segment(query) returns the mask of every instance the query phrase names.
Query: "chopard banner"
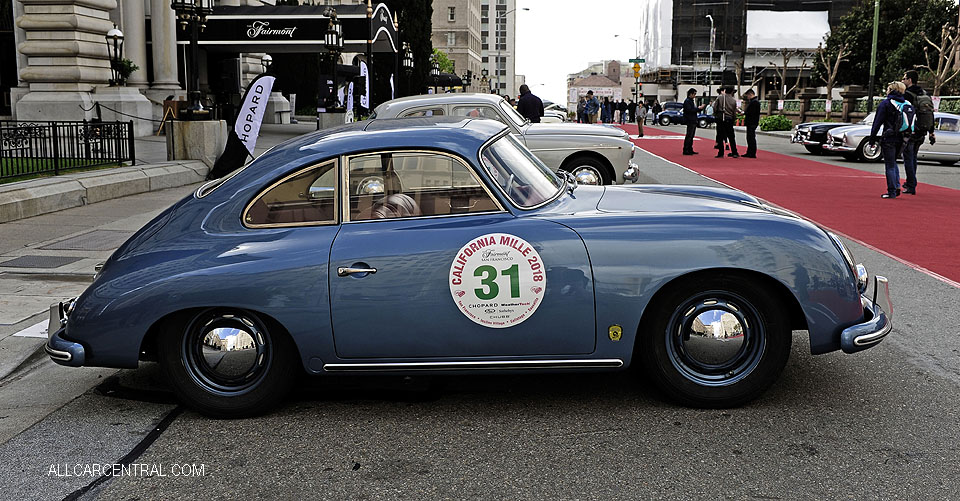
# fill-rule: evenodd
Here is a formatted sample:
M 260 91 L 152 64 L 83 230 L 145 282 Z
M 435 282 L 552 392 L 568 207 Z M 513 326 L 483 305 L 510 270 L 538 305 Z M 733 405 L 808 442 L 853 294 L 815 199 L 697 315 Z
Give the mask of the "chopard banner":
M 229 134 L 226 147 L 207 176 L 208 179 L 215 179 L 223 176 L 244 165 L 248 156 L 253 156 L 267 104 L 276 77 L 266 73 L 258 76 L 249 84 L 236 118 L 233 133 Z

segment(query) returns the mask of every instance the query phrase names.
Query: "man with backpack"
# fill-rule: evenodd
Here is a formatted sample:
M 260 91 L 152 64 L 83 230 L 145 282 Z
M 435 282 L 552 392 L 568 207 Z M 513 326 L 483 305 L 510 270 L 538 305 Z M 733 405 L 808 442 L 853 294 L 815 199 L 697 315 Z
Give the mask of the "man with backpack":
M 906 180 L 903 185 L 903 192 L 907 194 L 916 195 L 917 181 L 916 175 L 918 151 L 928 134 L 931 144 L 935 144 L 934 123 L 934 111 L 933 100 L 918 84 L 919 73 L 914 70 L 907 70 L 904 75 L 902 81 L 906 87 L 905 99 L 913 105 L 915 113 L 914 133 L 904 146 L 913 151 L 912 162 L 908 162 L 904 157 Z
M 885 199 L 894 199 L 901 194 L 900 186 L 899 169 L 897 159 L 902 151 L 905 164 L 915 161 L 913 148 L 904 148 L 905 140 L 910 137 L 913 131 L 915 116 L 913 106 L 902 96 L 907 87 L 901 82 L 890 82 L 887 87 L 888 96 L 878 106 L 876 112 L 869 139 L 869 143 L 873 148 L 877 143 L 877 134 L 882 126 L 882 135 L 879 142 L 885 164 L 885 172 L 887 191 L 880 196 Z

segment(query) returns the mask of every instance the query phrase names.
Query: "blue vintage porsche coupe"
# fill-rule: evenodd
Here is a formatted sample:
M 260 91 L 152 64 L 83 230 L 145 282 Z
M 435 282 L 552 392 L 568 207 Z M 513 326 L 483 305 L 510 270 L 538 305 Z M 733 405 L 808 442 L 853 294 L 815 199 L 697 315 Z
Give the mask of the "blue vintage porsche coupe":
M 431 118 L 368 121 L 302 136 L 271 149 L 241 170 L 206 184 L 143 227 L 108 259 L 83 295 L 53 307 L 47 353 L 62 365 L 136 368 L 140 360 L 158 360 L 178 396 L 189 406 L 216 417 L 261 413 L 278 403 L 298 374 L 370 373 L 401 374 L 610 370 L 640 366 L 666 394 L 682 404 L 707 407 L 736 406 L 754 399 L 775 381 L 790 353 L 792 330 L 807 330 L 814 355 L 841 349 L 849 354 L 878 344 L 891 329 L 887 280 L 875 276 L 872 298 L 868 298 L 868 276 L 835 234 L 738 191 L 692 186 L 583 186 L 548 169 L 497 121 Z

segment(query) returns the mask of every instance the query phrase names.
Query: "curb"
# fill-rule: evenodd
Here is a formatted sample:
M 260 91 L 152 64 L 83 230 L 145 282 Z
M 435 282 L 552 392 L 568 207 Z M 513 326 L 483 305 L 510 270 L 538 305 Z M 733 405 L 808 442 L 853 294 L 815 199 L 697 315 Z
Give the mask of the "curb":
M 198 160 L 189 160 L 137 166 L 121 167 L 104 170 L 61 175 L 54 177 L 29 180 L 0 185 L 0 223 L 12 221 L 120 197 L 203 182 L 210 167 Z

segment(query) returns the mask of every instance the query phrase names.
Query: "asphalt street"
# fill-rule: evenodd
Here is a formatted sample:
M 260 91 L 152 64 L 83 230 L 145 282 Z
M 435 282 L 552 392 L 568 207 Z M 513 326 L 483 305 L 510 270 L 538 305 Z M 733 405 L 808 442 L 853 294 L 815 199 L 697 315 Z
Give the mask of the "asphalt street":
M 810 355 L 805 332 L 795 332 L 793 352 L 782 377 L 762 398 L 742 408 L 706 411 L 673 406 L 634 373 L 414 378 L 302 378 L 288 403 L 274 413 L 254 419 L 216 421 L 177 407 L 156 364 L 142 364 L 139 370 L 72 369 L 60 367 L 40 356 L 30 356 L 0 382 L 0 491 L 8 499 L 309 498 L 523 498 L 784 499 L 956 499 L 960 484 L 960 337 L 959 290 L 876 251 L 847 242 L 869 271 L 890 277 L 895 308 L 895 329 L 883 344 L 859 354 Z M 17 237 L 15 249 L 35 249 L 76 233 L 113 225 L 114 231 L 126 231 L 193 189 L 184 187 L 58 212 L 34 225 L 32 219 L 0 225 L 0 243 Z M 641 151 L 642 182 L 711 185 L 711 180 Z M 82 266 L 64 276 L 30 276 L 0 271 L 0 281 L 31 281 L 51 287 L 50 296 L 82 286 Z M 960 189 L 960 168 L 921 164 L 920 181 Z M 14 307 L 11 323 L 0 323 L 0 337 L 40 320 L 32 302 Z M 810 158 L 806 151 L 783 138 L 760 136 L 760 148 Z M 109 477 L 85 466 L 121 462 L 141 466 L 139 474 Z M 816 159 L 880 173 L 882 166 L 816 157 Z M 86 263 L 98 259 L 106 251 L 75 251 Z M 865 212 L 863 222 L 891 232 Z M 58 227 L 85 224 L 89 229 Z

